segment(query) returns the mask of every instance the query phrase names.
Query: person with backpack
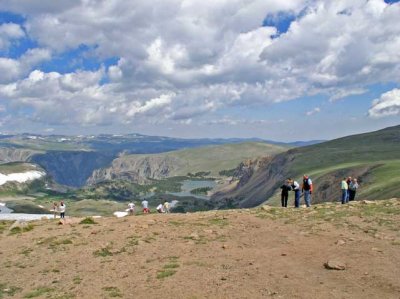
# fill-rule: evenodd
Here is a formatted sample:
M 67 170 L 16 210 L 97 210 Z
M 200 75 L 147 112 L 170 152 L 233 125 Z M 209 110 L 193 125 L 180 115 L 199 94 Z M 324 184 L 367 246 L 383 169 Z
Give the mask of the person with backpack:
M 300 190 L 300 186 L 298 182 L 290 178 L 291 186 L 292 191 L 294 191 L 295 198 L 294 199 L 295 208 L 299 208 L 300 206 L 300 198 L 301 194 Z
M 290 184 L 290 183 L 289 179 L 287 179 L 284 184 L 280 187 L 282 189 L 281 196 L 281 203 L 282 207 L 287 207 L 288 198 L 289 194 L 289 192 L 292 188 Z
M 351 181 L 353 182 L 350 182 L 348 191 L 349 193 L 349 201 L 353 201 L 355 198 L 356 192 L 359 187 L 358 183 L 356 178 L 355 178 Z
M 345 176 L 341 182 L 341 193 L 342 191 L 341 199 L 341 203 L 344 204 L 348 202 L 348 185 L 346 177 Z
M 304 175 L 303 178 L 302 191 L 304 195 L 304 199 L 307 207 L 310 207 L 311 205 L 311 196 L 313 191 L 313 187 L 312 180 L 306 175 Z

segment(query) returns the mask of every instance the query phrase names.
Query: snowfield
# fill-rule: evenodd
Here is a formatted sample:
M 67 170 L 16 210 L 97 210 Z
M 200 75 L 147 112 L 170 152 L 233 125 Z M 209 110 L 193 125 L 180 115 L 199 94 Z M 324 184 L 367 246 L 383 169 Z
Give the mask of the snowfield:
M 13 181 L 20 183 L 22 183 L 33 180 L 38 179 L 46 175 L 45 174 L 44 172 L 38 171 L 34 170 L 36 171 L 30 171 L 22 173 L 14 173 L 5 175 L 0 173 L 0 185 L 2 185 L 8 182 Z

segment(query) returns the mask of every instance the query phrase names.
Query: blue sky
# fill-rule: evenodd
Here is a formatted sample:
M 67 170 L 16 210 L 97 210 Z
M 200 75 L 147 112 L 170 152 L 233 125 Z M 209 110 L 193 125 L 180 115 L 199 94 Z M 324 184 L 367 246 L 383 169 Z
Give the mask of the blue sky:
M 400 12 L 400 1 L 366 0 L 334 1 L 284 1 L 272 0 L 236 1 L 181 1 L 166 0 L 161 3 L 137 1 L 49 1 L 45 0 L 17 1 L 0 1 L 0 133 L 28 132 L 45 134 L 56 133 L 64 134 L 139 133 L 191 138 L 206 137 L 256 137 L 285 141 L 334 138 L 400 124 L 400 29 L 397 25 Z

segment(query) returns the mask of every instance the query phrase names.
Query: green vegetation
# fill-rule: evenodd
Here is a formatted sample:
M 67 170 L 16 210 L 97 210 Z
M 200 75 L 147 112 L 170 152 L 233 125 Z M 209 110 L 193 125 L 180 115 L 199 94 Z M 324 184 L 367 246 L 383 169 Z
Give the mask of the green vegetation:
M 110 250 L 110 248 L 109 247 L 105 247 L 95 251 L 93 253 L 94 256 L 99 257 L 103 257 L 112 256 L 113 254 Z
M 385 199 L 398 196 L 400 192 L 400 177 L 399 173 L 400 165 L 400 144 L 399 140 L 400 126 L 396 126 L 374 132 L 350 136 L 306 147 L 292 149 L 276 158 L 276 166 L 284 169 L 288 176 L 293 177 L 300 182 L 303 174 L 307 174 L 313 179 L 315 190 L 314 202 L 331 201 L 339 200 L 340 196 L 339 183 L 344 176 L 353 176 L 359 179 L 360 187 L 355 198 L 370 199 Z M 268 203 L 274 205 L 280 205 L 280 186 L 286 177 L 282 177 L 280 181 L 273 186 L 274 194 L 269 196 Z M 251 190 L 243 188 L 243 196 Z M 289 194 L 292 202 L 293 194 Z
M 157 279 L 163 279 L 170 276 L 174 275 L 177 271 L 175 270 L 167 269 L 163 269 L 165 270 L 161 270 L 157 272 Z
M 13 227 L 10 231 L 10 235 L 19 234 L 24 232 L 28 232 L 32 230 L 33 230 L 34 226 L 32 224 L 28 224 L 26 225 L 21 227 L 19 226 Z
M 219 175 L 222 176 L 231 177 L 233 176 L 235 171 L 236 171 L 236 168 L 234 168 L 227 170 L 223 170 L 219 172 Z
M 193 174 L 189 172 L 187 175 L 189 178 L 203 178 L 211 174 L 211 172 L 209 171 L 205 172 L 207 171 L 199 171 L 201 172 L 197 172 Z
M 10 286 L 4 283 L 0 283 L 0 299 L 4 298 L 4 296 L 14 296 L 14 295 L 22 290 L 21 288 L 13 286 Z
M 122 294 L 122 292 L 116 287 L 103 287 L 102 289 L 108 293 L 106 294 L 110 297 L 123 297 Z
M 206 194 L 214 188 L 208 187 L 203 187 L 201 188 L 197 188 L 190 191 L 191 194 L 198 195 L 208 195 Z
M 97 224 L 92 217 L 87 217 L 85 218 L 78 223 L 80 224 Z
M 5 175 L 13 173 L 21 173 L 30 171 L 34 170 L 38 170 L 38 169 L 35 165 L 27 163 L 19 162 L 9 162 L 11 163 L 0 164 L 0 173 Z
M 159 154 L 145 155 L 127 155 L 119 158 L 128 163 L 130 160 L 134 160 L 145 157 L 151 157 L 168 158 L 174 161 L 174 165 L 178 166 L 170 172 L 170 176 L 185 176 L 190 173 L 193 174 L 206 175 L 217 176 L 221 170 L 235 168 L 242 160 L 251 159 L 262 156 L 274 155 L 285 151 L 289 148 L 286 147 L 259 142 L 245 142 L 243 143 L 238 143 L 213 146 L 209 146 L 198 148 L 181 150 Z
M 54 289 L 52 288 L 44 287 L 40 287 L 30 292 L 25 295 L 24 294 L 24 298 L 34 298 L 39 297 L 48 293 L 50 293 L 54 291 Z

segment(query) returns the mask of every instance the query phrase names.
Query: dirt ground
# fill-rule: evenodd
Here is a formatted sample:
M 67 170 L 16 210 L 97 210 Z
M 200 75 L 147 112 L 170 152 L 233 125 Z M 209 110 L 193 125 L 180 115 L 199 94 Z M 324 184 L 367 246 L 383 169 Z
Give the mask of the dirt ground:
M 0 298 L 205 298 L 400 298 L 400 199 L 376 202 L 359 202 L 344 206 L 337 204 L 323 204 L 307 209 L 262 208 L 205 212 L 189 214 L 165 214 L 95 219 L 96 224 L 79 224 L 80 219 L 68 219 L 66 224 L 60 225 L 57 220 L 42 220 L 21 228 L 9 230 L 11 223 L 2 223 L 0 227 Z M 323 265 L 328 261 L 346 269 L 342 270 L 329 270 Z

